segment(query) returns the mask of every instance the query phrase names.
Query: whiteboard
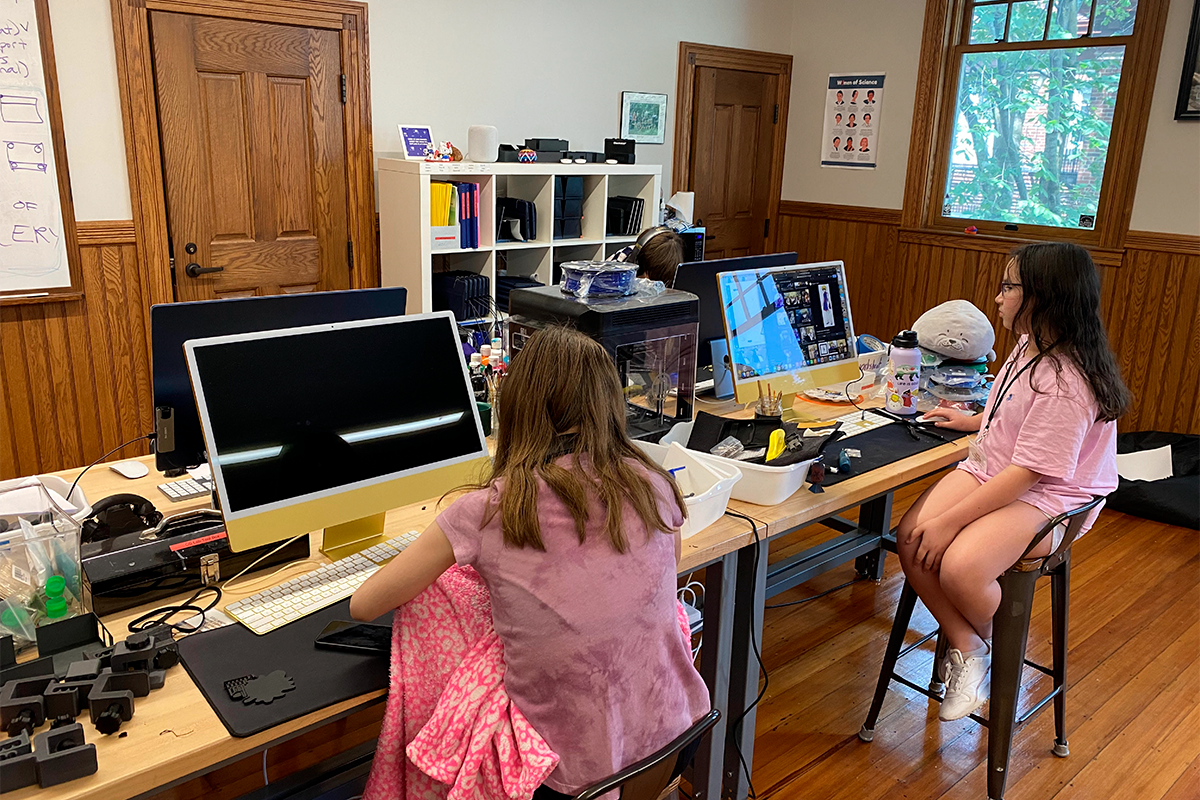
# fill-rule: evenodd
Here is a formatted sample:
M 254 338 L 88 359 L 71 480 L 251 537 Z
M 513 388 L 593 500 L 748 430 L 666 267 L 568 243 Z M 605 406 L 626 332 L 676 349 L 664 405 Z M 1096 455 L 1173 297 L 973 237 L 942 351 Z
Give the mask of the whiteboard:
M 71 286 L 67 239 L 59 190 L 58 175 L 35 0 L 0 0 L 0 293 L 64 288 Z

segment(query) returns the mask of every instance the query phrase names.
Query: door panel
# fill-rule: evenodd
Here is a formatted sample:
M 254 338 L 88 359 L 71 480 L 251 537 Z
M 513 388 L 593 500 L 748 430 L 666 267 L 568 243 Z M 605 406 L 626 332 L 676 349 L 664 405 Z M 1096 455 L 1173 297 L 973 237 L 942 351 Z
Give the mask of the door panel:
M 175 264 L 176 300 L 184 300 L 348 288 L 349 278 L 346 170 L 340 80 L 340 45 L 338 32 L 151 11 L 150 18 L 167 196 L 168 221 Z M 192 278 L 185 270 L 189 262 L 213 271 Z
M 770 175 L 774 143 L 774 103 L 778 78 L 772 74 L 707 67 L 697 67 L 693 105 L 692 187 L 696 194 L 695 215 L 707 229 L 706 258 L 722 258 L 763 253 L 766 241 L 765 226 L 770 206 Z

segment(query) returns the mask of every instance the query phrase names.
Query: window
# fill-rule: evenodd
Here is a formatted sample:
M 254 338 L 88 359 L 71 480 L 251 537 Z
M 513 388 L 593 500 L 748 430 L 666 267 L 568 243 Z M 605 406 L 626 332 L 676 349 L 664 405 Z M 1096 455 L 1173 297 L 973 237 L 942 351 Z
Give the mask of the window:
M 946 67 L 946 87 L 930 185 L 942 189 L 940 206 L 931 198 L 927 222 L 934 227 L 975 225 L 984 233 L 1016 230 L 1062 236 L 1065 229 L 1083 232 L 1097 229 L 1107 197 L 1104 191 L 1106 177 L 1127 167 L 1109 159 L 1118 135 L 1113 123 L 1131 80 L 1121 81 L 1133 62 L 1127 56 L 1135 39 L 1139 0 L 959 0 Z M 1142 0 L 1143 7 L 1154 5 L 1154 0 Z

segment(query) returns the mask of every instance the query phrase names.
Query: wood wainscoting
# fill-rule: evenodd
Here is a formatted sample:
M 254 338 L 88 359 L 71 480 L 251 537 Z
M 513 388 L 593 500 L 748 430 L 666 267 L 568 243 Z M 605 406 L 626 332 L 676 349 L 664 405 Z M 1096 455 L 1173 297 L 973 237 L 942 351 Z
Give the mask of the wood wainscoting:
M 1006 262 L 1008 247 L 981 240 L 958 241 L 901 228 L 900 210 L 792 202 L 781 203 L 778 251 L 796 250 L 802 262 L 842 259 L 846 265 L 856 330 L 883 338 L 911 325 L 924 310 L 948 299 L 969 299 L 991 317 L 999 333 L 996 349 L 1002 354 L 1012 347 L 1012 337 L 1000 328 L 993 300 Z M 1200 406 L 1195 399 L 1200 377 L 1200 237 L 1130 231 L 1123 253 L 1102 258 L 1103 317 L 1123 374 L 1136 399 L 1132 410 L 1120 423 L 1121 430 L 1157 430 L 1200 433 Z
M 78 223 L 83 298 L 60 302 L 0 306 L 0 479 L 57 470 L 91 462 L 118 445 L 152 430 L 149 336 L 146 326 L 148 298 L 142 284 L 132 221 L 87 221 Z M 149 453 L 147 442 L 140 442 L 115 453 L 113 458 Z

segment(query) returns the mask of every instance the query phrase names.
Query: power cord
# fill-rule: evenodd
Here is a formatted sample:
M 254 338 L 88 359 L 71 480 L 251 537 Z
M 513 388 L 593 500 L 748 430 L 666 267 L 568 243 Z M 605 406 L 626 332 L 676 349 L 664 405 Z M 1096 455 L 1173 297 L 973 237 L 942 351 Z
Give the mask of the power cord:
M 74 491 L 79 481 L 87 471 L 114 453 L 125 447 L 145 439 L 153 441 L 156 437 L 156 433 L 152 432 L 137 437 L 121 444 L 106 453 L 94 461 L 82 470 L 71 485 L 69 490 L 65 499 L 69 501 L 70 496 Z
M 762 658 L 759 644 L 751 625 L 750 640 L 752 649 L 763 677 L 763 684 L 755 699 L 734 721 L 731 727 L 734 733 L 734 742 L 742 769 L 745 774 L 748 786 L 749 799 L 757 800 L 757 795 L 752 782 L 751 771 L 741 750 L 739 741 L 742 723 L 750 712 L 757 707 L 765 696 L 769 685 L 769 675 Z M 737 512 L 726 510 L 725 515 L 742 519 L 750 524 L 753 533 L 754 543 L 752 562 L 752 573 L 757 575 L 759 556 L 761 541 L 756 522 L 750 517 Z
M 766 605 L 764 609 L 776 609 L 789 607 L 804 604 L 819 599 L 865 579 L 862 575 L 857 575 L 854 579 L 814 595 L 794 601 L 772 605 Z
M 202 587 L 181 604 L 161 607 L 146 613 L 128 623 L 128 632 L 135 633 L 162 625 L 167 626 L 173 631 L 182 635 L 186 635 L 200 630 L 206 620 L 206 614 L 214 609 L 221 599 L 222 595 L 221 589 L 214 585 Z M 184 622 L 170 622 L 173 616 L 185 613 L 192 615 L 200 614 L 200 622 L 194 626 L 188 625 Z M 213 596 L 206 606 L 201 606 L 197 603 L 206 592 L 212 592 Z
M 243 575 L 250 571 L 258 564 L 294 542 L 308 533 L 292 537 L 258 558 L 234 576 L 226 581 L 222 587 L 225 591 L 230 591 L 230 585 Z M 276 574 L 283 569 L 282 567 Z M 288 564 L 287 567 L 293 564 Z

